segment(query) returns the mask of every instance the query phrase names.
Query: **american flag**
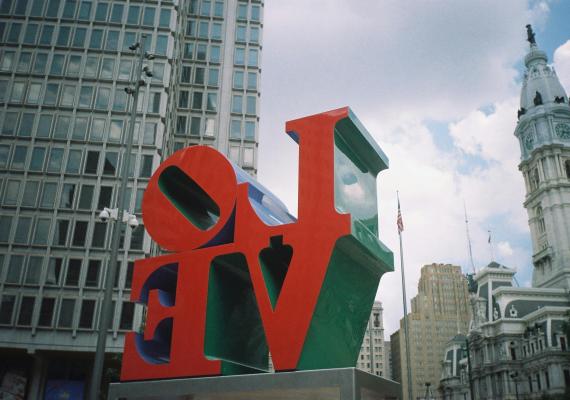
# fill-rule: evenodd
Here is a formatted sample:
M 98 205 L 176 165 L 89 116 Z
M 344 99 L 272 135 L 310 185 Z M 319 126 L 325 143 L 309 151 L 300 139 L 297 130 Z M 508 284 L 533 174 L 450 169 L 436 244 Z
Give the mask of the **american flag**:
M 404 229 L 403 221 L 400 208 L 400 203 L 398 198 L 398 208 L 397 221 L 398 233 L 401 233 Z

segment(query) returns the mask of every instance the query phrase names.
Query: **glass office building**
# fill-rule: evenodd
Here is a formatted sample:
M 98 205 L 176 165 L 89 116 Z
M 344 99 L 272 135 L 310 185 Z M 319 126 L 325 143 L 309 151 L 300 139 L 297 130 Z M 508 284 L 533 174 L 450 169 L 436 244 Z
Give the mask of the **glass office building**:
M 146 32 L 146 49 L 156 57 L 147 63 L 154 74 L 140 92 L 127 198 L 123 208 L 140 216 L 142 195 L 150 176 L 162 159 L 181 147 L 203 143 L 218 149 L 254 176 L 256 164 L 263 0 L 118 0 L 106 1 L 56 0 L 1 0 L 0 5 L 0 358 L 0 392 L 24 390 L 26 398 L 42 398 L 44 393 L 63 387 L 71 393 L 80 393 L 87 387 L 95 344 L 104 279 L 111 241 L 111 226 L 97 217 L 103 207 L 116 207 L 117 186 L 132 99 L 124 90 L 134 77 L 136 55 L 128 48 Z M 120 240 L 120 264 L 113 294 L 115 315 L 107 343 L 109 353 L 121 353 L 124 332 L 140 327 L 143 311 L 129 302 L 134 260 L 155 253 L 142 224 L 134 230 L 124 224 Z M 119 357 L 109 356 L 109 364 L 117 366 Z

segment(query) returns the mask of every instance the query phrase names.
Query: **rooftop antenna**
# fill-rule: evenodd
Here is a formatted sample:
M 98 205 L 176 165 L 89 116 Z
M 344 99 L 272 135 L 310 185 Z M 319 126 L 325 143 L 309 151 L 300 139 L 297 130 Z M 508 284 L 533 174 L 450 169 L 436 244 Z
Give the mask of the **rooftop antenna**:
M 466 233 L 468 244 L 469 256 L 472 269 L 474 274 L 476 273 L 476 272 L 473 259 L 472 248 L 470 237 L 468 222 L 468 220 L 466 210 L 465 199 L 464 202 L 464 210 L 466 229 Z

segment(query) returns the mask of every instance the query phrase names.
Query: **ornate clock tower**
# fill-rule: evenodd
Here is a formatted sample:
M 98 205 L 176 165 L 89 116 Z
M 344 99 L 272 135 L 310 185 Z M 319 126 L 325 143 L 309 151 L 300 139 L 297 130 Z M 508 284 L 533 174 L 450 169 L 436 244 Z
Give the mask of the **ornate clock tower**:
M 547 287 L 570 288 L 570 108 L 568 98 L 553 68 L 547 65 L 547 55 L 537 46 L 531 26 L 527 24 L 527 32 L 530 49 L 525 58 L 526 71 L 524 77 L 518 114 L 519 119 L 514 134 L 519 140 L 521 152 L 521 161 L 519 168 L 524 177 L 526 188 L 526 196 L 524 205 L 528 212 L 533 248 L 533 287 Z

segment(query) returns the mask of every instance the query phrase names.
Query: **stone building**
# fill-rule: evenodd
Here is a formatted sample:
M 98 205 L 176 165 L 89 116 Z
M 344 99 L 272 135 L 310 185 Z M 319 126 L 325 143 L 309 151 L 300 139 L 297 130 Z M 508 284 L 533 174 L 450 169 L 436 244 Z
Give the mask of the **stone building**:
M 385 357 L 385 347 L 383 321 L 383 310 L 381 302 L 375 300 L 359 355 L 356 367 L 361 370 L 368 372 L 372 374 L 385 377 L 386 372 L 387 360 Z
M 524 176 L 526 191 L 524 205 L 528 213 L 533 249 L 532 263 L 534 267 L 532 288 L 520 288 L 513 285 L 514 270 L 493 262 L 473 276 L 471 301 L 473 310 L 473 319 L 468 337 L 471 360 L 471 380 L 475 399 L 482 400 L 558 398 L 565 399 L 570 397 L 570 355 L 567 336 L 563 324 L 568 321 L 570 277 L 570 108 L 567 96 L 552 67 L 547 64 L 547 55 L 537 46 L 531 27 L 527 26 L 530 49 L 525 58 L 525 71 L 518 114 L 519 119 L 515 132 L 520 144 L 521 160 L 519 167 Z M 453 379 L 448 375 L 442 376 L 440 389 L 447 399 L 464 398 L 469 382 L 462 379 L 463 387 L 457 384 L 458 371 L 452 369 Z

